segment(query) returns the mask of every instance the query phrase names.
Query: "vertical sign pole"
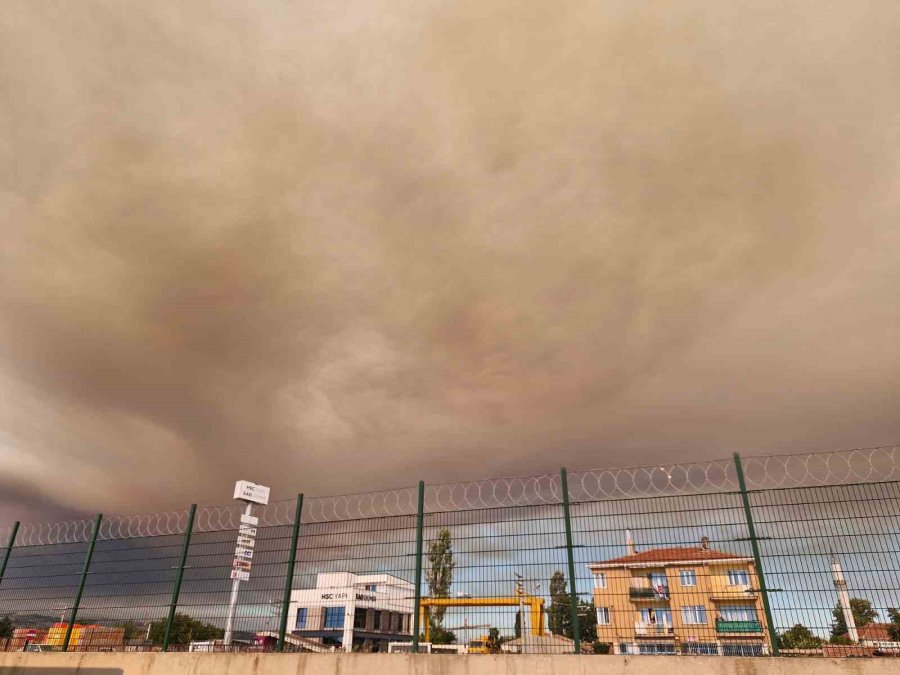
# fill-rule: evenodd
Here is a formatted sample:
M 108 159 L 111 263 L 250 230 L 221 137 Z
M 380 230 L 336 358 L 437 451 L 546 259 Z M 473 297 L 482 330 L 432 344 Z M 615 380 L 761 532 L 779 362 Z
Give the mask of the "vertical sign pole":
M 13 546 L 14 546 L 15 541 L 20 524 L 17 520 L 13 525 L 12 529 L 0 568 L 0 583 L 2 583 Z
M 278 641 L 277 644 L 277 651 L 282 652 L 284 651 L 289 609 L 295 569 L 298 540 L 300 529 L 304 495 L 302 493 L 297 496 L 295 515 L 291 539 L 291 544 L 281 612 Z
M 562 467 L 560 471 L 565 523 L 567 556 L 570 585 L 570 613 L 573 630 L 574 653 L 580 654 L 580 629 L 578 615 L 578 599 L 576 585 L 575 569 L 569 495 L 566 469 Z
M 70 643 L 72 633 L 75 623 L 77 614 L 82 597 L 85 585 L 96 543 L 102 518 L 102 514 L 98 514 L 95 519 L 91 538 L 88 548 L 79 585 L 71 610 L 70 620 L 68 624 L 64 639 L 62 651 L 67 651 Z
M 240 579 L 235 578 L 232 582 L 232 587 L 229 602 L 228 610 L 226 618 L 223 641 L 225 646 L 230 646 L 233 638 L 233 626 L 240 585 Z M 252 503 L 247 501 L 243 515 L 248 516 L 252 515 Z
M 767 630 L 770 642 L 772 655 L 779 656 L 779 648 L 778 639 L 773 622 L 772 616 L 756 533 L 741 458 L 738 453 L 733 453 L 734 461 L 740 489 L 745 517 L 747 523 L 753 556 L 759 581 L 760 591 L 767 623 Z
M 165 626 L 162 647 L 163 652 L 168 651 L 170 640 L 171 629 L 174 619 L 179 598 L 191 537 L 197 506 L 196 504 L 192 504 L 190 508 L 186 530 L 184 535 L 183 544 L 180 561 L 173 589 L 169 612 Z
M 425 489 L 425 485 L 423 481 L 418 482 L 418 499 L 416 529 L 416 548 L 415 579 L 415 601 L 412 652 L 417 654 L 419 645 L 421 603 L 422 595 L 421 591 L 422 573 L 423 534 L 424 495 Z

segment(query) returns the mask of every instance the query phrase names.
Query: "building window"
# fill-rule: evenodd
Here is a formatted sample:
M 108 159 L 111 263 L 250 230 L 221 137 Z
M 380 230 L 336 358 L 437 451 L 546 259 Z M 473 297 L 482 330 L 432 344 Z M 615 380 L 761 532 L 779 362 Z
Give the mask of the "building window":
M 607 579 L 605 573 L 595 572 L 594 575 L 594 585 L 595 589 L 605 589 L 607 586 Z
M 680 575 L 680 582 L 681 586 L 686 586 L 693 587 L 697 585 L 697 578 L 695 570 L 680 570 L 679 577 Z
M 610 624 L 610 613 L 608 607 L 596 607 L 597 617 L 597 623 L 600 624 L 606 625 Z
M 688 606 L 682 607 L 682 623 L 689 625 L 704 625 L 707 623 L 706 608 L 702 605 L 698 605 L 696 606 Z
M 672 616 L 671 609 L 667 608 L 644 608 L 640 610 L 641 623 L 645 625 L 657 625 L 661 627 L 672 627 Z
M 345 611 L 344 606 L 338 607 L 325 607 L 324 629 L 341 629 L 344 627 Z
M 366 591 L 373 592 L 377 592 L 377 584 L 366 584 L 364 588 L 365 588 Z
M 676 654 L 674 642 L 665 642 L 663 643 L 640 643 L 638 647 L 640 655 L 641 654 L 672 655 Z
M 681 653 L 691 655 L 718 655 L 718 646 L 715 642 L 711 643 L 688 642 L 681 645 Z
M 359 629 L 363 630 L 366 628 L 367 616 L 367 611 L 365 608 L 357 607 L 356 606 L 354 614 L 354 629 Z
M 308 609 L 306 608 L 297 608 L 296 628 L 294 629 L 300 630 L 305 629 L 307 625 Z
M 733 586 L 745 586 L 749 585 L 749 573 L 745 570 L 729 570 L 727 573 L 728 585 Z
M 757 615 L 755 607 L 751 606 L 724 606 L 720 607 L 719 613 L 723 621 L 757 621 Z
M 764 656 L 762 644 L 758 643 L 723 643 L 722 648 L 722 652 L 724 656 Z

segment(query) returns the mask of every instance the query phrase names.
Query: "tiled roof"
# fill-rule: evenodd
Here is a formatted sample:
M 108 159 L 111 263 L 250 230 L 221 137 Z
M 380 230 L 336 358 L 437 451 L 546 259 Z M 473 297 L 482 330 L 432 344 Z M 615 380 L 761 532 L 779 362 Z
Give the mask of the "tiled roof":
M 652 549 L 634 554 L 599 562 L 593 564 L 612 565 L 621 565 L 676 562 L 698 562 L 735 559 L 741 559 L 745 557 L 738 554 L 730 553 L 695 546 L 693 547 L 683 547 Z
M 880 641 L 892 641 L 887 631 L 889 624 L 883 623 L 871 623 L 857 628 L 858 635 L 861 640 Z

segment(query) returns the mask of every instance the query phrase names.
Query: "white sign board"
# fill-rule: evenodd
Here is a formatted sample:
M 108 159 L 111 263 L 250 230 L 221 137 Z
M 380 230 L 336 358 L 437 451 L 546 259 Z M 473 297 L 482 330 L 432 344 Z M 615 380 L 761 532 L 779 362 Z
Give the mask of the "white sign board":
M 257 528 L 246 525 L 241 525 L 239 530 L 239 534 L 248 537 L 255 537 L 257 533 Z
M 264 505 L 268 504 L 269 498 L 270 488 L 247 481 L 237 481 L 235 486 L 234 499 Z
M 245 514 L 241 514 L 240 521 L 241 519 L 241 523 L 252 526 L 257 526 L 259 521 L 258 517 L 250 515 Z
M 231 572 L 231 579 L 234 580 L 246 581 L 249 580 L 250 576 L 249 572 L 241 570 L 233 569 Z
M 235 550 L 235 555 L 234 553 L 236 559 L 244 559 L 249 560 L 253 558 L 253 549 L 245 548 L 238 546 Z
M 249 572 L 252 566 L 251 562 L 246 560 L 234 559 L 232 563 L 232 568 L 237 570 L 241 570 Z
M 251 548 L 255 547 L 255 540 L 253 537 L 242 535 L 237 536 L 237 545 L 242 547 Z

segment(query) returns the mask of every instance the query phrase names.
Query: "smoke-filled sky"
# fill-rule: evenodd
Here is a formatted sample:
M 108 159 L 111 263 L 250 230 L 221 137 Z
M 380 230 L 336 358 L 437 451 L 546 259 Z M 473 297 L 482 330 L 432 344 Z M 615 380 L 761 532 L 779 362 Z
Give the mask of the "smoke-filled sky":
M 605 466 L 897 443 L 900 433 L 900 250 L 900 5 L 893 0 L 833 3 L 811 1 L 532 3 L 511 0 L 101 1 L 7 0 L 0 16 L 0 467 L 0 517 L 33 519 L 85 511 L 132 511 L 227 501 L 238 477 L 272 485 L 274 498 L 369 490 L 427 481 Z

